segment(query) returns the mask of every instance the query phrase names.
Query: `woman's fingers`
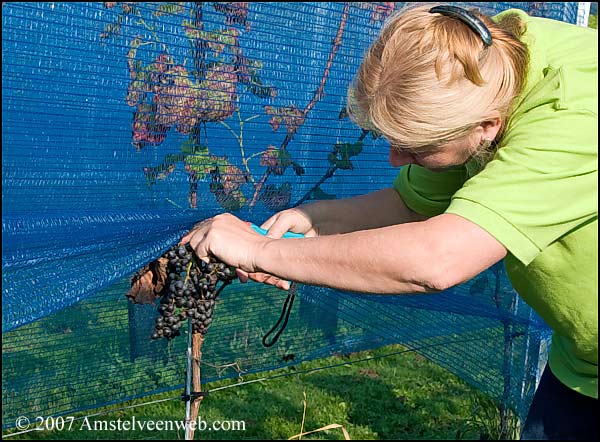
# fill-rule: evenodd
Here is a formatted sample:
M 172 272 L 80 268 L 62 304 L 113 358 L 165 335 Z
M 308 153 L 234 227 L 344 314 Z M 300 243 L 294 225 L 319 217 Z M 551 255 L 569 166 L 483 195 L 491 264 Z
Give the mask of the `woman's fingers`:
M 179 243 L 179 244 L 184 245 L 189 242 L 193 235 L 206 226 L 210 221 L 210 219 L 206 219 L 194 225 L 181 239 Z
M 186 235 L 181 238 L 179 243 L 180 245 L 184 245 L 188 243 L 192 235 L 193 231 L 194 230 L 190 230 Z
M 260 227 L 263 229 L 268 230 L 273 224 L 276 220 L 278 218 L 279 214 L 276 214 L 272 216 L 264 222 L 262 223 Z
M 281 289 L 288 290 L 290 285 L 288 281 L 284 281 L 279 278 L 275 276 L 260 272 L 256 272 L 252 273 L 248 273 L 246 281 L 249 279 L 257 282 L 275 286 Z
M 270 220 L 264 223 L 269 227 L 262 227 L 268 230 L 266 236 L 271 238 L 278 239 L 282 237 L 286 233 L 289 231 L 294 231 L 295 224 L 290 216 L 283 215 L 276 218 L 273 222 L 269 222 Z
M 237 270 L 236 268 L 236 273 L 241 283 L 245 283 L 248 281 L 249 277 L 249 276 L 248 272 L 246 272 L 238 268 Z

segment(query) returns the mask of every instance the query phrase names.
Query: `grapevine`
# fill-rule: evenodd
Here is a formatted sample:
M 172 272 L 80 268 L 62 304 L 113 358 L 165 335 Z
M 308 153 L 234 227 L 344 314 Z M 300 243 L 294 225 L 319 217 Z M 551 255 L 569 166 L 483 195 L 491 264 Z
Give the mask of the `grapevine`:
M 192 333 L 205 335 L 212 321 L 216 301 L 221 291 L 237 277 L 234 269 L 212 258 L 207 263 L 197 257 L 190 245 L 174 245 L 157 260 L 138 271 L 132 280 L 132 288 L 127 295 L 136 302 L 155 302 L 159 296 L 158 315 L 151 338 L 155 339 L 164 338 L 170 340 L 181 334 L 182 324 L 187 320 L 191 321 Z

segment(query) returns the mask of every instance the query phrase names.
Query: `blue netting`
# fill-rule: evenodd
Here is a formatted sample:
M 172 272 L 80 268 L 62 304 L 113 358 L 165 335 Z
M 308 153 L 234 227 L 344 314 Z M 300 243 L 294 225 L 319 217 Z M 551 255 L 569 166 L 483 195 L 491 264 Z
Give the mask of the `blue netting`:
M 366 135 L 343 115 L 346 90 L 364 52 L 389 14 L 399 3 L 2 3 L 3 292 L 3 427 L 14 425 L 15 416 L 57 415 L 177 387 L 181 384 L 185 343 L 180 338 L 169 345 L 148 340 L 155 312 L 149 307 L 129 305 L 124 296 L 131 273 L 163 252 L 197 221 L 227 210 L 258 224 L 276 211 L 304 200 L 347 197 L 389 186 L 397 172 L 388 165 L 385 142 Z M 204 347 L 204 382 L 278 367 L 314 358 L 397 343 L 414 348 L 523 414 L 529 403 L 549 330 L 513 292 L 499 266 L 444 294 L 425 296 L 363 296 L 304 286 L 281 342 L 267 351 L 261 345 L 261 337 L 277 319 L 283 299 L 280 291 L 257 285 L 234 285 L 224 292 Z M 480 3 L 468 3 L 490 14 L 515 6 L 534 14 L 575 23 L 578 3 Z

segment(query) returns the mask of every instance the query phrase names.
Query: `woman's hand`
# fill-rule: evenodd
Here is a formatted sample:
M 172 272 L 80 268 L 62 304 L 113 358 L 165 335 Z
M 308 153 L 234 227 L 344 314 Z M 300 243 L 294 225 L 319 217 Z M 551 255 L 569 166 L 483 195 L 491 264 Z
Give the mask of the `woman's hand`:
M 279 239 L 287 232 L 300 233 L 307 237 L 314 237 L 318 236 L 318 232 L 313 223 L 308 213 L 299 208 L 292 208 L 276 213 L 264 222 L 260 227 L 267 230 L 267 237 L 275 239 Z M 246 272 L 238 270 L 238 276 L 241 282 L 245 283 L 250 279 L 259 282 L 271 285 L 284 290 L 289 290 L 290 283 L 275 276 L 260 272 Z
M 260 227 L 267 230 L 267 237 L 275 239 L 279 239 L 287 232 L 301 233 L 308 238 L 318 236 L 318 233 L 308 213 L 299 208 L 294 208 L 281 211 L 277 213 L 263 223 Z M 275 276 L 260 272 L 246 272 L 238 270 L 238 276 L 241 282 L 245 282 L 249 279 L 254 281 L 272 285 L 283 290 L 289 290 L 290 286 L 289 281 L 285 281 Z
M 318 236 L 318 231 L 313 222 L 308 212 L 300 208 L 292 208 L 277 213 L 272 216 L 261 225 L 261 228 L 268 230 L 267 236 L 273 238 L 280 238 L 288 231 L 296 233 L 304 234 L 305 237 L 314 237 Z
M 209 256 L 213 256 L 226 264 L 234 267 L 245 274 L 256 271 L 255 264 L 256 255 L 262 247 L 269 239 L 255 232 L 249 224 L 230 214 L 221 214 L 202 222 L 197 225 L 181 239 L 180 244 L 185 244 L 189 242 L 198 257 L 204 261 L 208 261 Z

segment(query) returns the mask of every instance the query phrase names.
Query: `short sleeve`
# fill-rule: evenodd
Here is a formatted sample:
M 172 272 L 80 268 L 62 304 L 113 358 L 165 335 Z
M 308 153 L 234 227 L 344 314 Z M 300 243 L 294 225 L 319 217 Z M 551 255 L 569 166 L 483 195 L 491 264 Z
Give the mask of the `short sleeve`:
M 415 212 L 424 216 L 432 217 L 443 213 L 448 207 L 450 203 L 452 195 L 464 184 L 466 177 L 465 167 L 461 167 L 451 168 L 443 172 L 434 172 L 419 166 L 412 164 L 403 167 L 394 182 L 394 188 L 399 194 L 406 206 Z
M 468 180 L 462 188 L 455 193 L 446 212 L 459 215 L 481 226 L 505 246 L 519 260 L 526 266 L 551 244 L 562 237 L 597 218 L 597 114 L 585 109 L 569 109 L 562 93 L 557 89 L 556 100 L 540 100 L 535 107 L 520 115 L 506 136 L 494 159 L 477 175 Z

